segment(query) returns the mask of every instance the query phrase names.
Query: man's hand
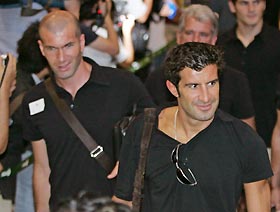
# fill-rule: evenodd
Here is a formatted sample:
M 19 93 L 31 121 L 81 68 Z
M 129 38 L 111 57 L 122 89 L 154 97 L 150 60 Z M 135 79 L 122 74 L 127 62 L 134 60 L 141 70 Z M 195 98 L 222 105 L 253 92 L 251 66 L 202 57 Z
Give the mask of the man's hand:
M 116 177 L 118 173 L 119 163 L 120 162 L 117 162 L 114 168 L 111 173 L 107 176 L 108 179 L 112 179 Z
M 274 187 L 276 188 L 271 188 L 271 207 L 275 207 L 276 211 L 280 211 L 280 187 Z

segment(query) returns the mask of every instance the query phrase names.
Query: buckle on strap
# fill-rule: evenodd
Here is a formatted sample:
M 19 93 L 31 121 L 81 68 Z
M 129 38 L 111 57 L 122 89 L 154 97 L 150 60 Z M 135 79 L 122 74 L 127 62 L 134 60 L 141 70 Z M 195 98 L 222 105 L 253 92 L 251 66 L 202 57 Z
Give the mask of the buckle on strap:
M 103 152 L 103 147 L 99 145 L 95 148 L 95 149 L 90 152 L 90 156 L 94 158 L 95 158 Z

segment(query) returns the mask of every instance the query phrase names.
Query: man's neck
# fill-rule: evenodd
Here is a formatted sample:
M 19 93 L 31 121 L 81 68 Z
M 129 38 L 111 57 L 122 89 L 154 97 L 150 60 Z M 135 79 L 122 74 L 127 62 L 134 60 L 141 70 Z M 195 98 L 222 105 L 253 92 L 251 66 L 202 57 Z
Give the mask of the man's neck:
M 208 121 L 190 121 L 190 119 L 185 120 L 184 115 L 183 115 L 178 112 L 175 111 L 177 111 L 177 107 L 170 107 L 162 110 L 160 114 L 159 113 L 159 118 L 158 129 L 179 142 L 183 143 L 187 143 L 201 131 L 208 127 L 211 123 L 214 120 L 212 119 Z
M 240 22 L 239 21 L 237 26 L 236 33 L 236 34 L 239 40 L 242 42 L 245 47 L 249 46 L 250 43 L 253 42 L 254 39 L 256 35 L 257 35 L 261 32 L 263 25 L 263 20 L 260 21 L 260 22 L 255 25 L 246 25 Z
M 72 98 L 74 99 L 76 94 L 81 87 L 89 80 L 91 72 L 91 65 L 83 61 L 82 61 L 78 69 L 73 76 L 67 79 L 62 79 L 64 80 L 58 79 L 56 77 L 56 83 L 64 89 L 71 94 Z

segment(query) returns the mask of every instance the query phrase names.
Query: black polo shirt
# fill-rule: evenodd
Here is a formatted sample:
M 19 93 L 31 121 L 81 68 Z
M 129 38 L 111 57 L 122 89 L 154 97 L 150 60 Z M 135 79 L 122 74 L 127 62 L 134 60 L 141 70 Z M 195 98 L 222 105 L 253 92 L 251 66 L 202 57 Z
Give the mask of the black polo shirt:
M 252 43 L 248 47 L 244 47 L 240 40 L 236 37 L 236 28 L 228 32 L 219 37 L 218 41 L 218 45 L 220 45 L 224 48 L 225 54 L 225 60 L 227 64 L 243 72 L 247 75 L 250 84 L 253 102 L 256 115 L 256 123 L 257 131 L 265 141 L 268 147 L 270 146 L 272 130 L 276 120 L 276 115 L 275 108 L 277 77 L 280 72 L 280 32 L 276 29 L 265 24 L 264 25 L 262 31 L 257 35 Z
M 88 150 L 72 131 L 60 114 L 46 91 L 43 82 L 30 91 L 25 97 L 23 103 L 23 122 L 24 123 L 23 135 L 26 140 L 35 141 L 43 138 L 46 142 L 50 168 L 51 168 L 50 180 L 51 188 L 51 198 L 50 203 L 52 207 L 59 200 L 75 195 L 79 191 L 83 189 L 99 194 L 106 195 L 112 195 L 114 181 L 106 179 L 106 173 L 103 168 L 99 165 L 95 159 L 91 158 Z M 92 69 L 90 78 L 78 91 L 73 101 L 72 96 L 61 87 L 55 86 L 59 96 L 64 99 L 77 117 L 90 134 L 98 143 L 104 147 L 104 151 L 111 157 L 113 157 L 113 139 L 113 126 L 120 118 L 132 112 L 133 104 L 137 103 L 139 109 L 152 106 L 152 102 L 141 81 L 132 74 L 128 72 L 107 67 L 101 67 L 88 58 L 84 59 L 92 65 Z

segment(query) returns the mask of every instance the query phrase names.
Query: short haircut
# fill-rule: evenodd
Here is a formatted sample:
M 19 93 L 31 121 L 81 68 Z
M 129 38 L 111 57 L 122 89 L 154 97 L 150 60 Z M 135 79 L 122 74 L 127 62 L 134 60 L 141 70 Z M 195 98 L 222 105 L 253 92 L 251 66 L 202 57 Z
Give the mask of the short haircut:
M 47 30 L 55 33 L 55 32 L 63 30 L 68 24 L 73 24 L 73 25 L 75 28 L 75 33 L 78 38 L 81 34 L 80 24 L 78 19 L 71 13 L 67 11 L 60 10 L 56 10 L 56 11 L 48 13 L 41 21 L 39 27 L 39 35 L 41 39 L 42 37 L 42 36 L 41 32 L 42 28 L 46 28 Z
M 200 71 L 207 66 L 213 64 L 217 65 L 218 69 L 218 74 L 220 74 L 220 70 L 223 68 L 224 64 L 223 57 L 223 53 L 221 49 L 217 46 L 205 43 L 193 42 L 189 42 L 182 44 L 175 47 L 169 52 L 165 60 L 165 66 L 164 72 L 165 78 L 174 84 L 178 89 L 178 84 L 180 80 L 179 72 L 185 68 L 189 68 L 196 71 Z
M 178 27 L 179 31 L 184 31 L 186 18 L 187 19 L 189 18 L 193 18 L 198 21 L 203 23 L 204 22 L 210 21 L 211 22 L 213 27 L 212 32 L 212 34 L 216 36 L 218 33 L 218 18 L 216 13 L 211 10 L 208 6 L 204 5 L 197 4 L 193 4 L 182 10 L 182 14 L 181 14 Z
M 80 191 L 77 195 L 76 197 L 66 200 L 60 202 L 57 207 L 54 211 L 57 212 L 70 212 L 68 211 L 75 212 L 126 212 L 131 212 L 131 210 L 128 206 L 118 203 L 112 201 L 111 197 L 103 196 L 98 196 L 90 192 L 84 191 Z

